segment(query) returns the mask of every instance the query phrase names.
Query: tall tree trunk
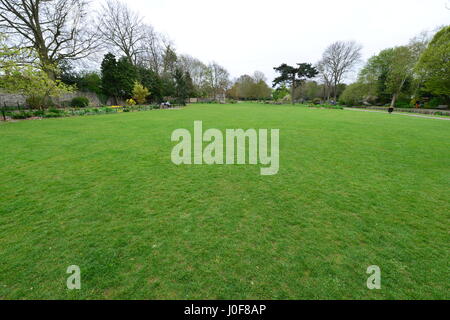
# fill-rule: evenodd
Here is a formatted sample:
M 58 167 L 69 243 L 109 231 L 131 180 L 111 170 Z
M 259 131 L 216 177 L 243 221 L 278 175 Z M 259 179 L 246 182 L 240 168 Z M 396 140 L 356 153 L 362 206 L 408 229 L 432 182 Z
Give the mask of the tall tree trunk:
M 398 95 L 399 94 L 395 93 L 392 98 L 391 104 L 391 108 L 395 108 L 395 105 Z
M 291 97 L 291 104 L 294 105 L 294 101 L 295 85 L 295 74 L 294 77 L 292 81 Z
M 334 86 L 334 100 L 335 104 L 337 100 L 337 85 L 338 85 L 337 81 L 335 81 Z
M 49 57 L 48 52 L 46 49 L 41 47 L 37 49 L 40 62 L 42 69 L 48 76 L 51 80 L 56 80 L 56 73 L 55 66 Z

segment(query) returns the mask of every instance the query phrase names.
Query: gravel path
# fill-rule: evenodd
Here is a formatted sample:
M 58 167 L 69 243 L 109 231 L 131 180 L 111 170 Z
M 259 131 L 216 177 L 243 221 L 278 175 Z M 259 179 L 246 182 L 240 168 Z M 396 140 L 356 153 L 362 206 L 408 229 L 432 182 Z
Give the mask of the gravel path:
M 406 116 L 422 118 L 430 119 L 443 120 L 450 121 L 450 117 L 442 117 L 428 116 L 422 115 L 412 114 L 397 112 L 393 112 L 393 114 Z M 388 113 L 385 111 L 369 110 L 353 108 L 344 108 L 344 110 L 356 111 L 365 112 L 384 113 Z

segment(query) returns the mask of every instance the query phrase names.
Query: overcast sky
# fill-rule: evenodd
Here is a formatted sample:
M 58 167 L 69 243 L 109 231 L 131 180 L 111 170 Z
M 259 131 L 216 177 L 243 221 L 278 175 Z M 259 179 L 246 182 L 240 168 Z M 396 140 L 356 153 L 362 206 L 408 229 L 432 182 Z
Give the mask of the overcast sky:
M 385 48 L 407 43 L 412 37 L 425 30 L 434 30 L 437 26 L 450 24 L 450 5 L 449 0 L 253 0 L 124 0 L 127 4 L 145 17 L 145 21 L 153 25 L 157 31 L 167 34 L 174 43 L 178 53 L 189 54 L 198 58 L 204 62 L 216 61 L 228 69 L 232 77 L 237 77 L 243 74 L 250 74 L 257 70 L 264 72 L 270 81 L 275 77 L 273 67 L 282 63 L 317 62 L 328 45 L 337 40 L 356 40 L 364 46 L 363 55 L 365 60 Z

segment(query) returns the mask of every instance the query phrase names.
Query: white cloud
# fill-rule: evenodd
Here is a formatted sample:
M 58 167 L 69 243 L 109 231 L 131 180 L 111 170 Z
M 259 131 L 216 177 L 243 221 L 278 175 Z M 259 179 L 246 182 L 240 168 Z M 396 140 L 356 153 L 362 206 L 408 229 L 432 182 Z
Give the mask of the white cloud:
M 325 47 L 336 40 L 356 40 L 364 46 L 363 54 L 366 59 L 387 47 L 404 44 L 412 37 L 424 30 L 431 30 L 440 25 L 448 24 L 450 13 L 446 8 L 446 0 L 310 0 L 279 0 L 275 1 L 259 0 L 126 0 L 127 4 L 145 17 L 145 21 L 152 24 L 158 31 L 166 33 L 174 42 L 179 53 L 187 53 L 207 62 L 214 60 L 228 69 L 233 77 L 258 70 L 263 71 L 270 80 L 274 77 L 273 67 L 283 63 L 294 64 L 298 62 L 318 62 Z

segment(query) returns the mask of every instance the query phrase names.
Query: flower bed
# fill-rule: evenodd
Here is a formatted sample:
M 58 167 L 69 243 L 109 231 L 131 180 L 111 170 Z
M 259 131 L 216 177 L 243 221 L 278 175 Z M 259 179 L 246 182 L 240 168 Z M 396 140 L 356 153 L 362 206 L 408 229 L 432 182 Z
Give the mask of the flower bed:
M 104 114 L 108 114 L 128 112 L 133 112 L 148 111 L 157 109 L 161 109 L 159 105 L 137 105 L 133 106 L 113 106 L 94 108 L 65 108 L 63 109 L 53 108 L 45 110 L 31 110 L 13 111 L 9 111 L 5 112 L 7 119 L 18 120 L 32 119 L 53 118 L 57 118 L 77 116 L 99 115 Z

